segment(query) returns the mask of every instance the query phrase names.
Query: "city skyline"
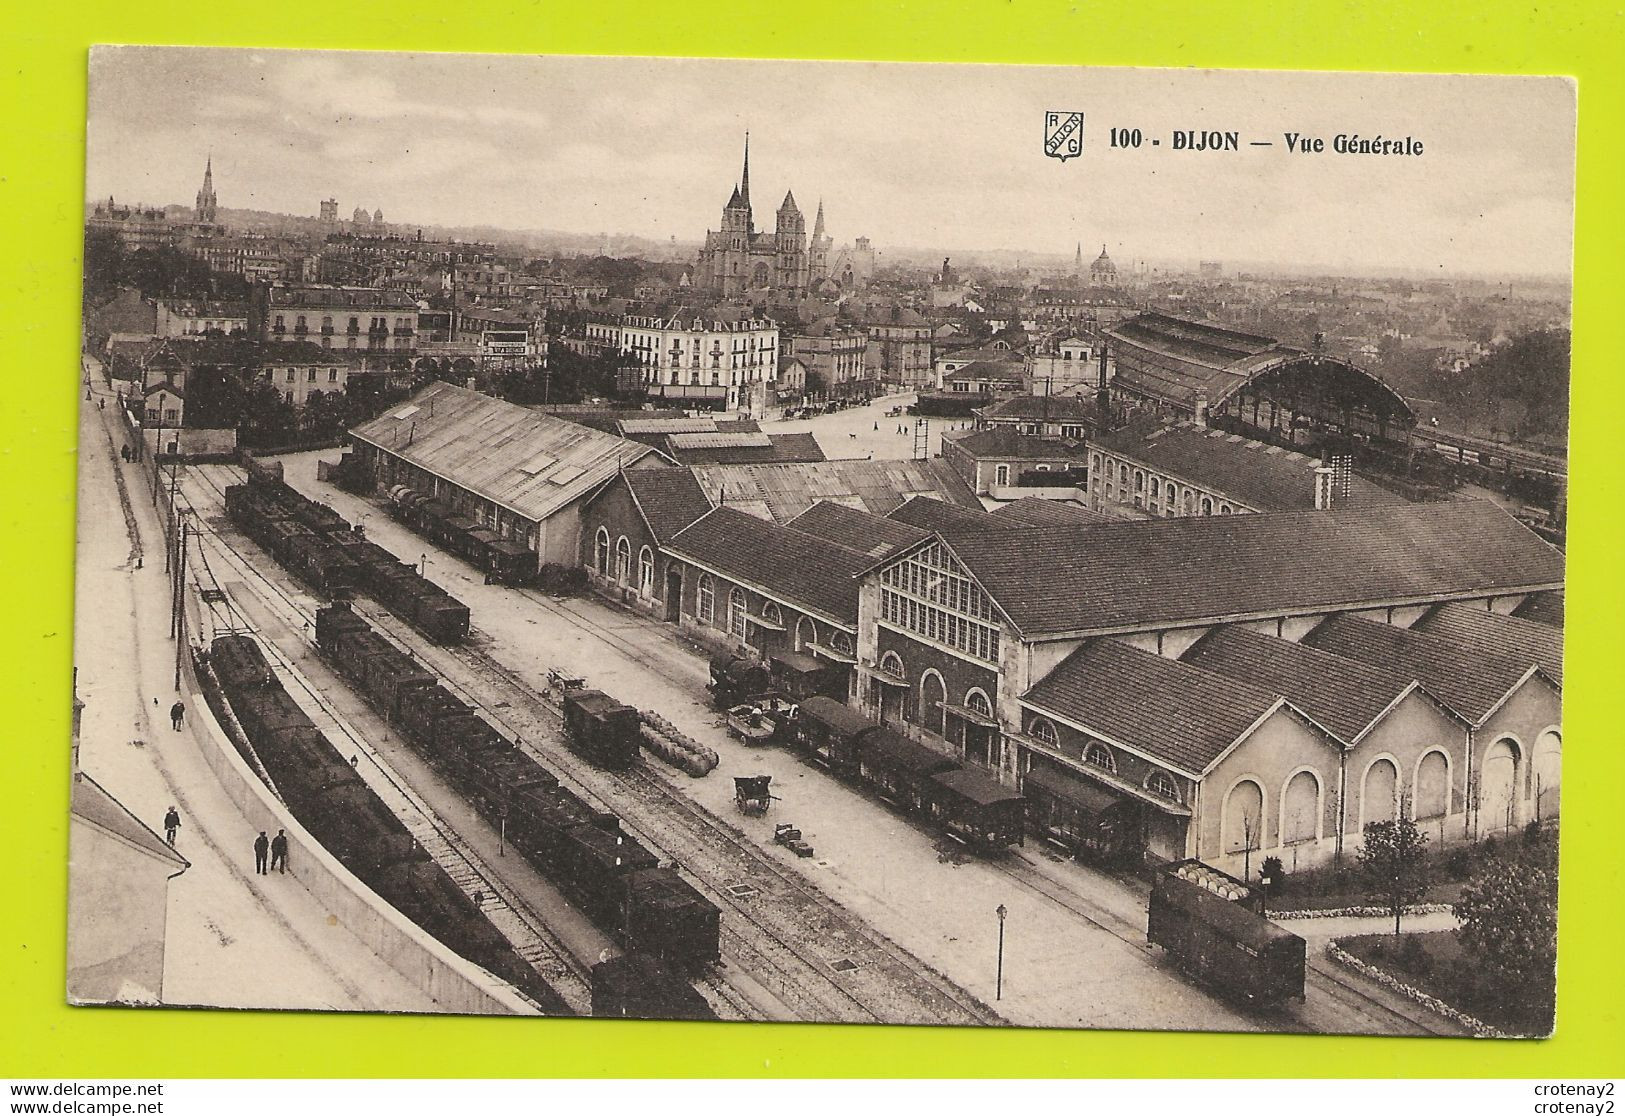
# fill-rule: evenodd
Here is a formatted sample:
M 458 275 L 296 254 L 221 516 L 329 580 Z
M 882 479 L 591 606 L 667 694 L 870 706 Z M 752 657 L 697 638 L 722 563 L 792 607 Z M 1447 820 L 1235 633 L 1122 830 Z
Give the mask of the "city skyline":
M 1081 241 L 1091 259 L 1102 242 L 1129 260 L 1192 261 L 1203 258 L 1313 270 L 1566 277 L 1571 258 L 1574 86 L 1563 79 L 1280 73 L 1217 81 L 1218 72 L 446 55 L 101 47 L 92 54 L 86 196 L 165 204 L 192 196 L 205 158 L 213 157 L 221 207 L 315 216 L 320 199 L 338 197 L 341 216 L 360 206 L 406 224 L 700 242 L 737 180 L 744 133 L 750 131 L 758 228 L 790 189 L 809 216 L 822 200 L 837 245 L 867 235 L 882 252 L 946 249 L 1064 257 Z M 1429 145 L 1420 158 L 1286 154 L 1282 132 L 1375 134 L 1416 135 Z M 1107 133 L 1116 119 L 1152 138 L 1182 127 L 1239 132 L 1238 153 L 1110 150 Z M 1085 155 L 1064 163 L 1044 157 L 1039 140 L 1044 109 L 1081 108 L 1087 118 Z

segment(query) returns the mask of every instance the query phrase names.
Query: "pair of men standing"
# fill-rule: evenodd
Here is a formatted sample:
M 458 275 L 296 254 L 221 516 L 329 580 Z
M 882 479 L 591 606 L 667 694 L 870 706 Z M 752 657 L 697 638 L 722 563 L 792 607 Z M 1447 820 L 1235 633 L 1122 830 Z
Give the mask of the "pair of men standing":
M 287 869 L 288 853 L 288 842 L 284 830 L 279 830 L 275 838 L 268 839 L 265 831 L 260 832 L 254 844 L 256 874 L 270 874 L 267 865 L 267 854 L 269 853 L 270 868 L 285 873 Z

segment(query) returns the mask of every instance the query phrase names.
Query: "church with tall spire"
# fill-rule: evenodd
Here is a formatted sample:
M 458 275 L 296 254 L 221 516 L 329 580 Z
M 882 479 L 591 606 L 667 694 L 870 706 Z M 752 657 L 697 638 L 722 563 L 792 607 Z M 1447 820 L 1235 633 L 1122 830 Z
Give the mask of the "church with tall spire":
M 698 266 L 698 284 L 728 299 L 771 288 L 782 294 L 805 296 L 813 279 L 805 221 L 792 193 L 788 190 L 776 213 L 774 231 L 756 230 L 750 192 L 750 152 L 747 132 L 740 178 L 722 212 L 720 229 L 707 231 Z M 821 205 L 813 239 L 815 246 L 823 232 Z
M 212 225 L 216 223 L 217 211 L 217 201 L 212 179 L 212 153 L 206 161 L 206 169 L 202 185 L 196 196 L 195 203 L 195 221 L 200 224 Z

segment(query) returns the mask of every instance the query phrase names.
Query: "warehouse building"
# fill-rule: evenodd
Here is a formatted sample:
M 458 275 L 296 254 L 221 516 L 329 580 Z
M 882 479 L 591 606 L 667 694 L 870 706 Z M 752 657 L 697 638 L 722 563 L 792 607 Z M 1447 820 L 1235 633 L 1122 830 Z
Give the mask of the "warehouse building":
M 670 468 L 672 464 L 653 448 L 448 383 L 435 383 L 406 403 L 351 431 L 356 460 L 392 498 L 441 500 L 453 515 L 490 534 L 504 547 L 521 549 L 523 562 L 533 571 L 545 564 L 576 566 L 581 552 L 581 508 L 586 499 L 624 471 Z
M 1551 643 L 1537 623 L 1505 615 L 1562 586 L 1562 556 L 1495 506 L 1477 501 L 1047 527 L 989 526 L 1000 517 L 917 498 L 891 516 L 930 535 L 872 564 L 861 576 L 854 704 L 869 716 L 1024 790 L 1039 828 L 1069 845 L 1111 855 L 1203 858 L 1230 871 L 1254 871 L 1265 855 L 1307 867 L 1347 851 L 1367 823 L 1406 811 L 1442 842 L 1480 837 L 1555 811 L 1561 694 Z
M 1192 422 L 1173 422 L 1147 417 L 1120 429 L 1089 436 L 1088 502 L 1091 509 L 1125 517 L 1215 515 L 1252 512 L 1301 510 L 1327 506 L 1360 507 L 1402 502 L 1403 498 L 1353 473 L 1349 468 L 1332 466 L 1315 457 Z

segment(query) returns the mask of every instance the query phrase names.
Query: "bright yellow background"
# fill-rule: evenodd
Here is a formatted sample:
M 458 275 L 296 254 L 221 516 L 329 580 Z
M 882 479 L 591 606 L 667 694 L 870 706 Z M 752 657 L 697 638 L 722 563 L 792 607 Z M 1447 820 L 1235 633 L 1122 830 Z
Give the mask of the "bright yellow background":
M 0 372 L 6 385 L 0 443 L 0 548 L 9 636 L 2 650 L 8 722 L 0 740 L 0 1076 L 510 1076 L 545 1075 L 1620 1076 L 1622 978 L 1620 796 L 1625 766 L 1617 650 L 1620 463 L 1621 182 L 1625 130 L 1622 17 L 1615 5 L 1454 0 L 1425 3 L 1226 4 L 1144 0 L 1111 11 L 1089 3 L 792 2 L 591 0 L 558 5 L 435 0 L 287 0 L 243 6 L 175 0 L 60 1 L 11 7 L 0 52 L 0 252 Z M 95 42 L 598 54 L 640 54 L 1562 74 L 1580 78 L 1568 694 L 1558 1037 L 1539 1043 L 787 1026 L 742 1026 L 70 1010 L 62 1004 L 77 331 L 86 48 Z

